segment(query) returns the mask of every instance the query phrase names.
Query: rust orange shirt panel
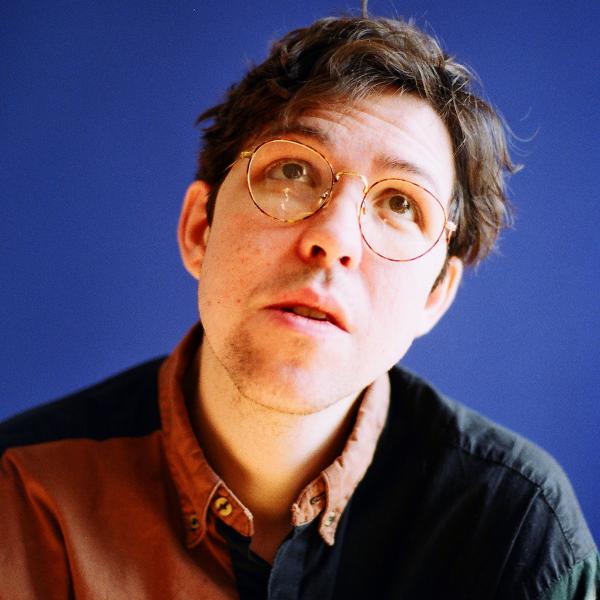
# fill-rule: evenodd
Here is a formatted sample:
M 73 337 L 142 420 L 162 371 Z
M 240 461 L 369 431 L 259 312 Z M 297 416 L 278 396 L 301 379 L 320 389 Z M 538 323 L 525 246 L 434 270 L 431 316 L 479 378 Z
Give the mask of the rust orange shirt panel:
M 0 570 L 12 574 L 9 580 L 3 580 L 0 597 L 12 600 L 18 598 L 116 598 L 197 598 L 199 593 L 214 599 L 238 598 L 225 543 L 213 527 L 209 528 L 201 547 L 191 552 L 181 541 L 185 539 L 179 505 L 174 488 L 164 482 L 169 480 L 161 454 L 161 431 L 143 438 L 127 438 L 99 441 L 82 439 L 47 443 L 7 451 L 3 458 L 0 498 L 3 513 L 2 524 L 3 561 L 9 561 Z

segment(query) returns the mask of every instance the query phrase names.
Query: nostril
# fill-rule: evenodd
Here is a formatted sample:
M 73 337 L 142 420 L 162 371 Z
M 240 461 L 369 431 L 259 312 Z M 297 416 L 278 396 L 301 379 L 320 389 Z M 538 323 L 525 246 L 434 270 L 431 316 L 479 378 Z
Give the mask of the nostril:
M 327 256 L 327 252 L 320 246 L 315 244 L 311 247 L 310 254 L 311 258 L 318 258 Z M 350 256 L 346 255 L 340 257 L 339 260 L 342 265 L 347 267 L 351 265 L 352 260 Z

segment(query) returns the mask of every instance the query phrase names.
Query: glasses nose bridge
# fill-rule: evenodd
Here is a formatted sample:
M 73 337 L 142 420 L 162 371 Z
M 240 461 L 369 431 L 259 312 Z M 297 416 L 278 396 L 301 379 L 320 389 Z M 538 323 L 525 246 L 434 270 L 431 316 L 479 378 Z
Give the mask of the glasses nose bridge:
M 343 175 L 345 175 L 359 178 L 364 186 L 362 191 L 363 195 L 367 193 L 368 187 L 368 181 L 366 177 L 362 174 L 354 171 L 349 171 L 344 170 L 337 172 L 334 176 L 334 182 L 338 182 Z

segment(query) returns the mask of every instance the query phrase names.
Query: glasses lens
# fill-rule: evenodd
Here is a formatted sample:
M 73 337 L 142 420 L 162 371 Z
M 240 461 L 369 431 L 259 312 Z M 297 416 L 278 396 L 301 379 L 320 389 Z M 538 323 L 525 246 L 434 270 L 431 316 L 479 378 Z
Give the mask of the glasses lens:
M 419 186 L 407 181 L 396 179 L 388 179 L 376 183 L 368 191 L 360 211 L 360 225 L 362 234 L 366 242 L 374 252 L 385 258 L 398 261 L 409 261 L 421 256 L 433 248 L 443 233 L 446 219 L 443 207 L 434 196 Z
M 298 221 L 311 215 L 323 205 L 332 186 L 333 176 L 328 163 L 319 153 L 298 142 L 279 140 L 273 140 L 263 144 L 254 153 L 248 168 L 248 183 L 251 197 L 259 209 L 275 219 L 290 222 Z

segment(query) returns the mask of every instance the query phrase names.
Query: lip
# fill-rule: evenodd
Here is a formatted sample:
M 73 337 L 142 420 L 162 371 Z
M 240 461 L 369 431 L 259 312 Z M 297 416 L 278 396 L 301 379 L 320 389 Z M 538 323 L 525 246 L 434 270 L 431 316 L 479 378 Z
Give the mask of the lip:
M 276 301 L 264 307 L 268 309 L 279 310 L 302 306 L 319 311 L 327 315 L 327 321 L 321 321 L 314 319 L 315 323 L 328 323 L 333 325 L 345 332 L 350 332 L 351 327 L 347 312 L 339 301 L 331 295 L 327 294 L 321 294 L 311 288 L 307 288 L 295 292 L 291 292 L 278 297 Z

